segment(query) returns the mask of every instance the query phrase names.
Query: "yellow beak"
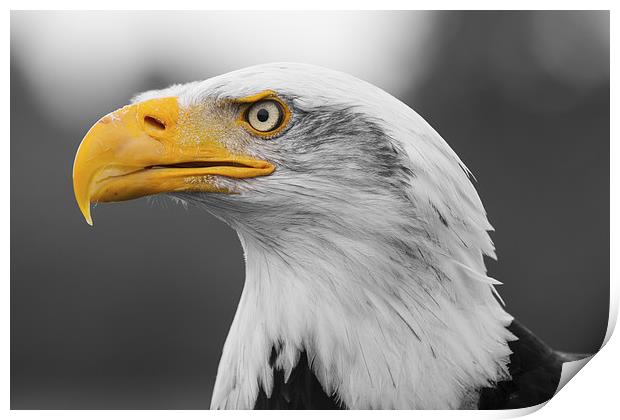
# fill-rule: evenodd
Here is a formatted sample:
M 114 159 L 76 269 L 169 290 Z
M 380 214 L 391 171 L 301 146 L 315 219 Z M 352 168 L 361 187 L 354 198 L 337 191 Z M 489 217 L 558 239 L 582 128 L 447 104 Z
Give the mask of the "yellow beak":
M 179 106 L 176 98 L 160 98 L 126 106 L 103 117 L 90 129 L 80 144 L 74 161 L 73 174 L 74 193 L 79 207 L 87 222 L 92 225 L 90 206 L 91 202 L 121 201 L 164 192 L 185 191 L 227 192 L 215 185 L 209 177 L 215 175 L 237 178 L 249 178 L 271 174 L 275 168 L 271 163 L 247 156 L 235 155 L 225 148 L 214 133 L 198 133 L 190 142 L 181 135 Z

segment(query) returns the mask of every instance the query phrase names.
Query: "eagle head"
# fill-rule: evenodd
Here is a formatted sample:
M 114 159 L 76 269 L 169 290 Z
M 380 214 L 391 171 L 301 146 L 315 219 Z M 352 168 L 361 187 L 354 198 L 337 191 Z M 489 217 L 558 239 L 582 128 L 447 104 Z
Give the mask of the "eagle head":
M 246 256 L 246 282 L 237 313 L 224 349 L 212 403 L 214 407 L 250 408 L 260 389 L 271 392 L 275 367 L 289 376 L 303 350 L 312 362 L 312 369 L 325 391 L 334 394 L 350 408 L 408 407 L 429 408 L 457 407 L 468 393 L 506 376 L 510 319 L 494 296 L 494 280 L 486 276 L 483 255 L 495 256 L 488 232 L 491 227 L 465 166 L 444 140 L 411 108 L 379 88 L 343 73 L 303 64 L 271 64 L 252 67 L 202 81 L 136 95 L 132 103 L 101 118 L 84 137 L 75 158 L 73 177 L 76 200 L 87 221 L 92 224 L 90 203 L 118 201 L 162 193 L 206 209 L 238 231 Z

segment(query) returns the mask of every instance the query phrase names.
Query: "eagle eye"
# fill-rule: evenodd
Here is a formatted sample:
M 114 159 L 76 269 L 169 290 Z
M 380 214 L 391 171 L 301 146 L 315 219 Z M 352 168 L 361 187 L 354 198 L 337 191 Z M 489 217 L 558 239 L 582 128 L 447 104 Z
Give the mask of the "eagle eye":
M 269 99 L 259 101 L 251 105 L 246 112 L 246 121 L 253 129 L 261 133 L 268 133 L 272 132 L 280 127 L 284 120 L 284 112 L 279 102 Z

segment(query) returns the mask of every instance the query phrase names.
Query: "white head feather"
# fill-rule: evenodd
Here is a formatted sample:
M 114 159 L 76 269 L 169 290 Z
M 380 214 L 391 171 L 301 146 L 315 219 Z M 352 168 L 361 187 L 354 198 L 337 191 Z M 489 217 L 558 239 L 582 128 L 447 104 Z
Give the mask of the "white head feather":
M 459 408 L 473 392 L 507 377 L 508 344 L 515 337 L 505 328 L 512 320 L 494 297 L 493 280 L 486 276 L 483 255 L 494 257 L 494 248 L 487 231 L 492 229 L 466 167 L 448 145 L 415 111 L 381 89 L 343 73 L 303 64 L 271 64 L 249 68 L 207 80 L 140 95 L 135 100 L 174 95 L 183 106 L 224 98 L 240 98 L 271 89 L 283 97 L 293 109 L 292 127 L 277 138 L 257 146 L 253 153 L 278 165 L 274 175 L 245 181 L 220 179 L 222 185 L 233 185 L 241 194 L 176 194 L 181 198 L 204 206 L 236 229 L 246 254 L 246 281 L 237 312 L 225 345 L 212 400 L 212 408 L 252 408 L 260 387 L 270 394 L 274 374 L 268 362 L 273 346 L 281 346 L 276 365 L 288 376 L 297 363 L 301 349 L 306 351 L 315 374 L 327 393 L 336 393 L 348 408 Z

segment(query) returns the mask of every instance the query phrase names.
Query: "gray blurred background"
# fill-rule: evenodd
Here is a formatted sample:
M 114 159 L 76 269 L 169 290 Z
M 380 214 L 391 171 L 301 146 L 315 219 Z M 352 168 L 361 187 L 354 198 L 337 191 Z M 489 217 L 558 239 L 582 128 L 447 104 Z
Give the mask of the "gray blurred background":
M 302 61 L 342 70 L 372 82 L 406 102 L 433 125 L 476 175 L 478 189 L 494 226 L 499 262 L 488 262 L 490 274 L 505 284 L 499 288 L 508 310 L 554 348 L 576 352 L 594 352 L 600 347 L 607 325 L 609 297 L 609 12 L 331 12 L 327 13 L 131 12 L 12 12 L 11 17 L 11 401 L 12 409 L 208 409 L 220 353 L 244 282 L 243 254 L 235 232 L 208 214 L 164 201 L 143 199 L 94 209 L 95 228 L 86 225 L 73 199 L 71 175 L 74 154 L 83 135 L 99 117 L 127 103 L 135 92 L 209 77 L 246 66 L 271 61 Z

